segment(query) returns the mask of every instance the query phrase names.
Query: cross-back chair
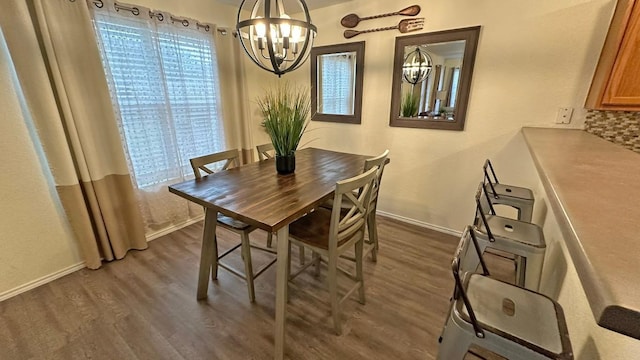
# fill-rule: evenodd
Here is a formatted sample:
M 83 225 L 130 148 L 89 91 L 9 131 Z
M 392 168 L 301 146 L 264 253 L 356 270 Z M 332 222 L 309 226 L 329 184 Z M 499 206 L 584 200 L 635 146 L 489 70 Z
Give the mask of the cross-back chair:
M 363 269 L 364 232 L 368 214 L 370 210 L 372 191 L 377 173 L 377 168 L 372 168 L 358 176 L 337 182 L 334 197 L 334 206 L 331 210 L 321 207 L 309 214 L 297 220 L 290 225 L 290 243 L 301 245 L 313 251 L 314 257 L 312 262 L 302 267 L 294 274 L 290 276 L 290 261 L 287 275 L 290 280 L 299 274 L 311 264 L 316 264 L 316 276 L 319 271 L 320 260 L 323 255 L 327 259 L 328 269 L 328 282 L 334 328 L 337 334 L 341 334 L 340 306 L 349 296 L 357 290 L 359 302 L 364 304 L 365 300 Z M 339 267 L 338 262 L 339 256 L 351 248 L 355 249 L 355 275 Z M 356 283 L 341 298 L 338 294 L 337 276 L 338 270 Z M 342 210 L 342 204 L 349 205 L 347 210 Z
M 381 154 L 372 158 L 366 159 L 364 165 L 364 171 L 367 171 L 372 168 L 376 168 L 377 170 L 371 197 L 371 203 L 369 207 L 369 213 L 367 216 L 367 222 L 366 226 L 367 230 L 368 238 L 365 238 L 365 255 L 371 253 L 373 262 L 377 261 L 377 253 L 379 249 L 378 240 L 378 236 L 376 218 L 376 213 L 379 191 L 385 166 L 388 162 L 388 158 L 389 150 L 387 149 Z M 321 206 L 331 209 L 333 206 L 333 200 L 331 199 Z M 347 256 L 345 258 L 353 259 Z M 343 206 L 344 211 L 345 206 Z
M 258 155 L 259 161 L 263 161 L 269 159 L 271 159 L 275 157 L 274 151 L 275 151 L 274 147 L 272 143 L 267 143 L 265 144 L 257 145 L 256 148 Z
M 240 235 L 241 242 L 218 256 L 217 243 L 217 236 L 214 240 L 215 244 L 214 249 L 218 261 L 216 261 L 217 265 L 227 270 L 233 274 L 245 280 L 247 284 L 250 302 L 254 302 L 255 298 L 254 279 L 264 272 L 269 267 L 277 260 L 273 259 L 261 269 L 254 273 L 252 263 L 251 248 L 257 249 L 275 254 L 274 250 L 254 245 L 250 243 L 249 234 L 258 228 L 219 213 L 217 215 L 217 225 Z M 216 153 L 202 156 L 190 159 L 190 163 L 197 180 L 202 178 L 201 171 L 208 175 L 215 173 L 212 164 L 218 164 L 223 163 L 219 171 L 223 171 L 233 167 L 239 166 L 239 151 L 236 149 Z M 243 272 L 232 267 L 220 261 L 220 260 L 239 247 L 241 247 L 241 252 L 245 268 Z M 212 269 L 212 279 L 217 279 L 217 266 Z M 272 234 L 269 232 L 267 242 L 271 242 Z M 211 211 L 209 208 L 204 211 Z

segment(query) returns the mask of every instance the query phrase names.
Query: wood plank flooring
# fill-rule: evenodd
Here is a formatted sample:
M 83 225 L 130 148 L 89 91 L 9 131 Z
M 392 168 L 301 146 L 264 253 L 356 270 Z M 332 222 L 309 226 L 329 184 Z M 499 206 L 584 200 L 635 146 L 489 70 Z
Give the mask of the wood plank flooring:
M 196 288 L 202 228 L 201 222 L 152 241 L 148 250 L 131 252 L 125 259 L 107 264 L 100 270 L 82 270 L 0 303 L 0 359 L 271 359 L 273 355 L 273 333 L 275 293 L 275 266 L 256 279 L 256 303 L 249 303 L 245 282 L 221 268 L 217 279 L 210 286 L 207 300 L 196 302 Z M 295 279 L 288 308 L 286 356 L 291 359 L 434 359 L 437 352 L 437 342 L 446 314 L 453 285 L 450 263 L 458 238 L 379 216 L 380 253 L 377 263 L 365 261 L 366 305 L 360 305 L 354 296 L 343 305 L 343 336 L 333 334 L 324 274 L 314 279 L 311 269 Z M 236 235 L 219 229 L 220 249 L 227 248 L 240 239 Z M 254 252 L 254 269 L 267 262 L 270 255 Z M 258 231 L 251 234 L 252 241 L 265 243 L 266 233 Z M 227 260 L 242 268 L 238 249 Z

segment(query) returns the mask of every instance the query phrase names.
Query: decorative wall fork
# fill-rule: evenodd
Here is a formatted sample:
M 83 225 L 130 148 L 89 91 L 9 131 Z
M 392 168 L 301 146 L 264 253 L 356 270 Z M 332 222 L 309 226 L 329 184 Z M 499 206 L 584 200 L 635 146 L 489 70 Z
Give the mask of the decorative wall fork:
M 399 15 L 406 16 L 415 16 L 419 14 L 421 9 L 419 5 L 413 5 L 399 11 L 377 15 L 364 17 L 360 17 L 356 14 L 352 13 L 345 16 L 341 19 L 341 23 L 343 27 L 349 28 L 353 28 L 357 26 L 360 21 L 379 18 L 383 17 Z
M 348 39 L 360 34 L 381 31 L 391 30 L 398 29 L 401 33 L 405 33 L 414 31 L 422 29 L 424 24 L 424 18 L 418 18 L 414 19 L 404 19 L 400 21 L 398 25 L 395 26 L 378 28 L 363 30 L 359 31 L 355 30 L 344 30 L 344 37 Z

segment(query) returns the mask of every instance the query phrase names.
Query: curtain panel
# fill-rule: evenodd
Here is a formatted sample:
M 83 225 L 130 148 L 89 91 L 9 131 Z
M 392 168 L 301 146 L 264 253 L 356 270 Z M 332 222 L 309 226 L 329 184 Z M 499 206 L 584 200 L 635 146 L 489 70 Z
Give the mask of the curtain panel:
M 25 98 L 51 171 L 57 190 L 87 267 L 94 269 L 100 267 L 103 259 L 107 261 L 123 258 L 130 249 L 147 249 L 142 219 L 136 202 L 113 115 L 87 8 L 84 3 L 65 0 L 35 0 L 28 2 L 15 0 L 3 5 L 3 14 L 0 20 L 6 27 L 7 42 Z
M 124 10 L 116 11 L 114 1 L 82 0 L 15 0 L 3 5 L 0 19 L 21 85 L 60 198 L 87 266 L 94 269 L 100 267 L 103 260 L 121 259 L 131 249 L 145 249 L 147 245 L 145 237 L 191 220 L 198 220 L 202 213 L 201 208 L 168 193 L 166 186 L 159 185 L 153 190 L 141 190 L 136 183 L 136 175 L 130 171 L 131 160 L 122 142 L 122 128 L 119 123 L 120 110 L 109 87 L 111 74 L 105 73 L 94 26 L 92 15 L 99 12 L 105 16 L 117 15 L 132 19 L 131 13 Z M 146 16 L 156 23 L 148 26 L 169 30 L 184 27 L 182 20 L 189 21 L 189 30 L 212 37 L 215 45 L 219 88 L 217 104 L 222 121 L 224 149 L 241 148 L 246 162 L 253 158 L 253 143 L 249 123 L 249 105 L 243 65 L 244 55 L 232 31 L 152 9 L 153 17 Z M 167 20 L 158 25 L 159 16 Z M 126 7 L 141 7 L 118 3 Z M 184 178 L 190 176 L 185 169 Z

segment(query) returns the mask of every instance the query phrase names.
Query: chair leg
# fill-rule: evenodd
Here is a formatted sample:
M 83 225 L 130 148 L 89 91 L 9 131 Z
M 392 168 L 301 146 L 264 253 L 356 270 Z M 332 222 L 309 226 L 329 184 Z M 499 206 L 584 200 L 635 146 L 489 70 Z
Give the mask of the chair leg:
M 365 291 L 364 287 L 363 266 L 363 254 L 364 240 L 356 242 L 355 247 L 356 272 L 356 278 L 359 284 L 358 295 L 359 293 L 359 302 L 364 305 L 365 303 Z
M 267 238 L 267 247 L 270 248 L 272 247 L 272 243 L 273 233 L 269 232 Z
M 531 290 L 535 291 L 539 291 L 540 280 L 544 259 L 544 253 L 539 254 L 532 254 L 524 260 L 524 273 L 525 271 L 524 287 Z
M 515 263 L 516 273 L 515 284 L 520 287 L 525 287 L 526 275 L 525 271 L 526 267 L 526 258 L 522 256 L 516 254 L 514 262 Z
M 286 275 L 286 300 L 288 303 L 290 299 L 289 296 L 289 285 L 291 270 L 291 250 L 292 252 L 291 242 L 289 242 L 287 252 L 288 250 L 288 258 L 287 256 L 288 262 L 287 260 Z
M 445 326 L 439 347 L 436 359 L 439 360 L 463 360 L 471 344 L 471 340 L 468 336 L 474 336 L 467 333 L 462 329 L 461 330 L 450 317 Z
M 214 235 L 213 257 L 214 260 L 212 264 L 211 273 L 211 279 L 213 280 L 217 280 L 218 270 L 218 250 L 217 237 L 218 236 Z
M 251 302 L 255 302 L 254 278 L 252 266 L 252 259 L 250 249 L 249 237 L 246 232 L 242 232 L 241 235 L 242 246 L 241 244 L 242 250 L 243 258 L 245 266 L 245 274 L 247 286 L 248 288 L 249 298 Z
M 313 252 L 312 255 L 312 260 L 315 264 L 314 265 L 314 275 L 315 277 L 319 277 L 320 274 L 321 258 L 320 254 L 316 252 Z
M 378 242 L 378 238 L 376 222 L 375 217 L 375 212 L 372 212 L 367 218 L 367 228 L 369 239 L 369 241 L 373 247 L 371 251 L 372 261 L 377 263 Z
M 305 265 L 305 255 L 304 246 L 300 245 L 299 246 L 299 257 L 300 265 Z
M 334 254 L 330 254 L 328 264 L 328 274 L 329 290 L 331 303 L 332 317 L 333 317 L 334 329 L 337 335 L 341 335 L 341 331 L 340 314 L 338 293 L 337 284 L 337 256 Z

